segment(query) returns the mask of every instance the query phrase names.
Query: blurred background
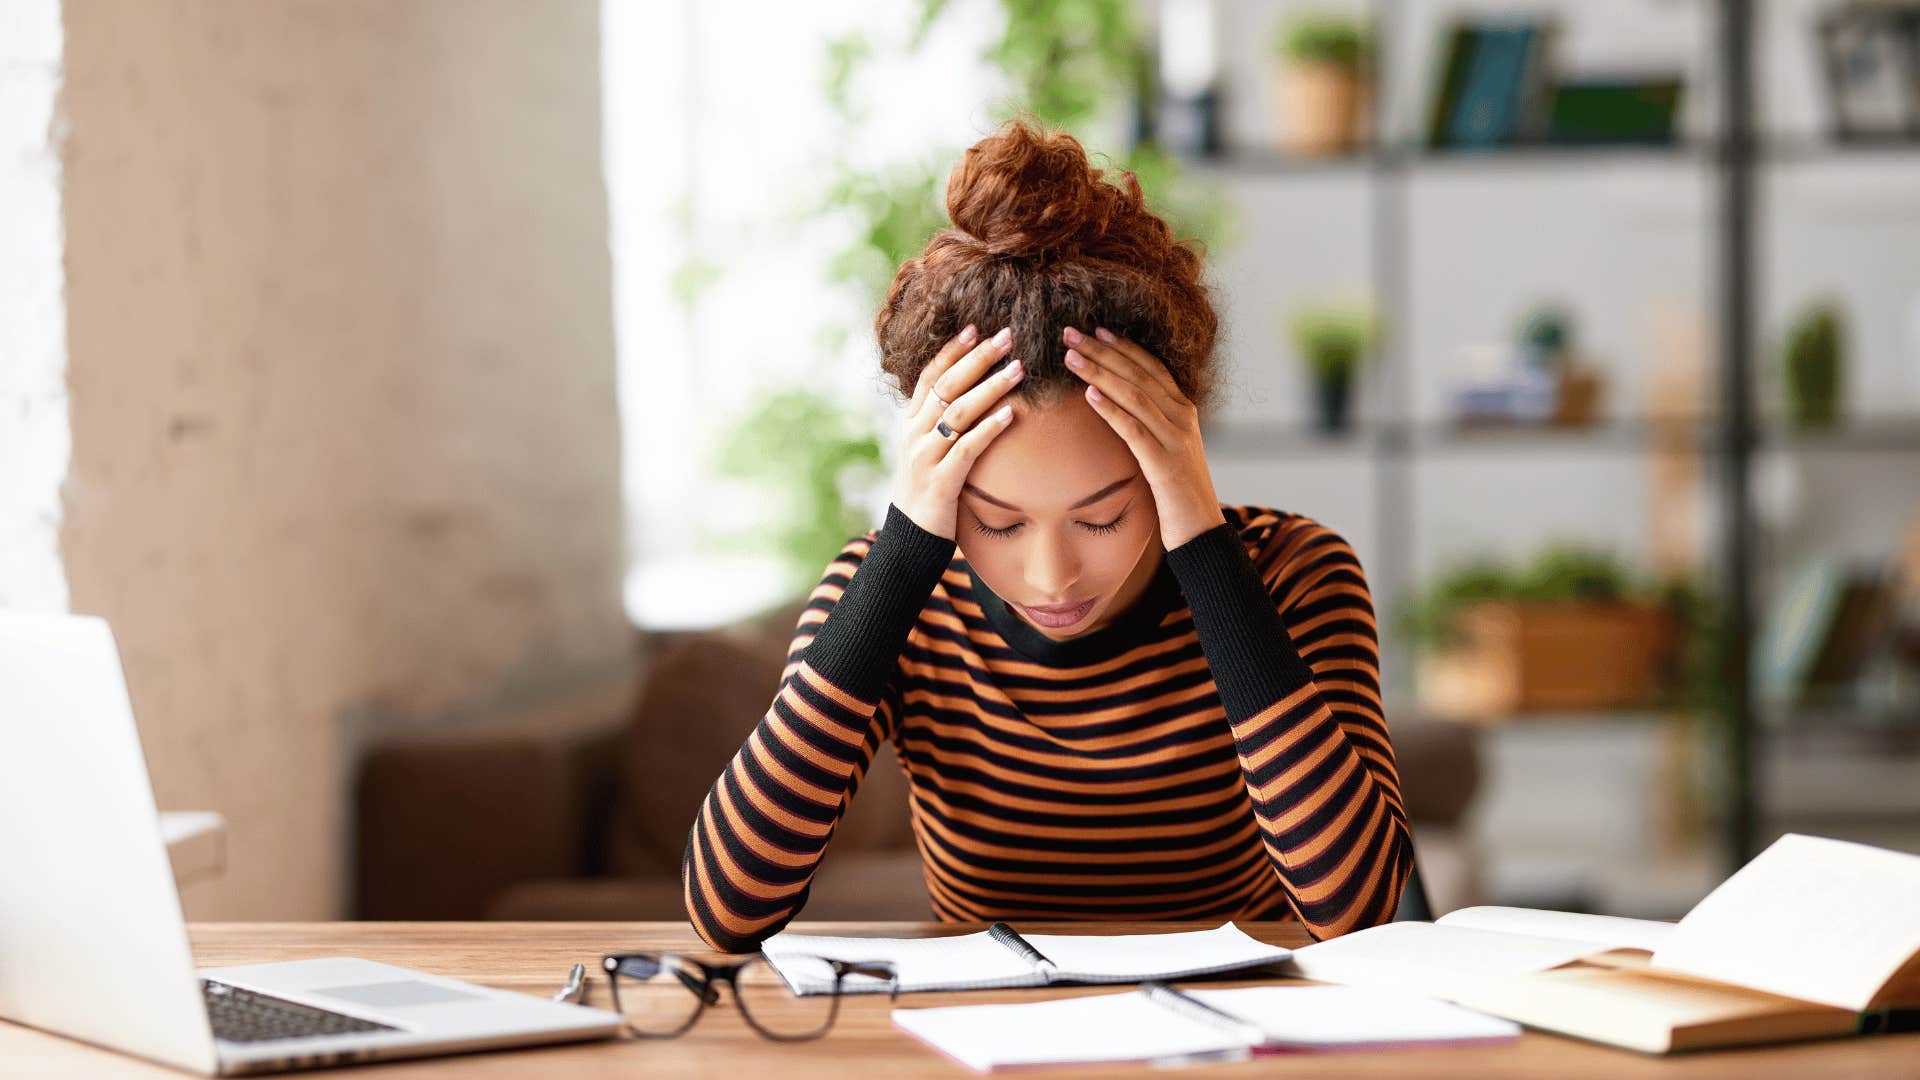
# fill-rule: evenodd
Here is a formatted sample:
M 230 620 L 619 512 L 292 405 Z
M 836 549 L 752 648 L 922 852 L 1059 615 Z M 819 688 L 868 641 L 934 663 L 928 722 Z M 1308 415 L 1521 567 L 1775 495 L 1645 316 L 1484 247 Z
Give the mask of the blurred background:
M 0 605 L 104 614 L 115 626 L 161 809 L 215 814 L 182 820 L 175 860 L 190 918 L 679 918 L 678 859 L 699 798 L 772 697 L 800 601 L 843 542 L 884 516 L 899 398 L 877 369 L 870 319 L 896 267 L 942 225 L 941 185 L 960 151 L 1018 110 L 1079 135 L 1097 156 L 1138 173 L 1156 210 L 1208 248 L 1227 381 L 1205 436 L 1220 497 L 1308 514 L 1353 542 L 1375 592 L 1389 720 L 1435 910 L 1488 901 L 1670 918 L 1784 830 L 1920 848 L 1920 4 L 1774 0 L 1621 0 L 1617 3 L 1228 0 L 899 0 L 895 3 L 15 0 L 0 15 Z M 841 828 L 805 918 L 926 917 L 902 783 L 883 761 Z

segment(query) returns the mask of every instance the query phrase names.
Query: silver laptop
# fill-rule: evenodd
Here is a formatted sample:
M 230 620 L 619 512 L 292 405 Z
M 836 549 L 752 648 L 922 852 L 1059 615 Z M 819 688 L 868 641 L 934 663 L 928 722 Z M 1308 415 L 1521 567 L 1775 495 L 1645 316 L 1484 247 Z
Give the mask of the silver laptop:
M 114 640 L 107 624 L 99 618 L 0 611 L 0 1018 L 198 1072 L 225 1075 L 606 1037 L 620 1030 L 619 1015 L 358 959 L 324 958 L 196 971 Z

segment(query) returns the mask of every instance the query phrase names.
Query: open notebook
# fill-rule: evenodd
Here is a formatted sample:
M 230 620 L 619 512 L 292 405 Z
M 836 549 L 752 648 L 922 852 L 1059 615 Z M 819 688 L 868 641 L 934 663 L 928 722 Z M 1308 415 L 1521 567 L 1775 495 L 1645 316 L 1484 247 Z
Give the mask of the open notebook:
M 1539 1028 L 1652 1053 L 1841 1035 L 1913 1025 L 1920 1002 L 1920 857 L 1829 839 L 1790 834 L 1777 841 L 1705 898 L 1678 924 L 1510 908 L 1463 908 L 1432 923 L 1390 923 L 1299 949 L 1286 970 L 1317 980 L 1363 986 L 1390 986 L 1426 993 Z
M 948 937 L 904 939 L 777 934 L 762 943 L 762 951 L 796 995 L 828 993 L 834 984 L 831 968 L 820 959 L 891 962 L 897 973 L 900 991 L 962 990 L 1043 986 L 1060 982 L 1107 983 L 1179 978 L 1271 965 L 1289 958 L 1290 950 L 1256 941 L 1230 922 L 1211 930 L 1163 934 L 1129 935 L 1019 935 L 1003 923 L 978 933 Z M 854 974 L 842 985 L 843 992 L 885 992 L 886 982 Z
M 895 1025 L 978 1072 L 1025 1065 L 1168 1060 L 1258 1050 L 1316 1050 L 1365 1049 L 1504 1041 L 1518 1037 L 1520 1026 L 1461 1007 L 1406 993 L 1345 987 L 1270 986 L 1236 989 L 1180 990 L 1149 982 L 1138 992 L 1076 997 L 1042 1002 L 892 1010 Z

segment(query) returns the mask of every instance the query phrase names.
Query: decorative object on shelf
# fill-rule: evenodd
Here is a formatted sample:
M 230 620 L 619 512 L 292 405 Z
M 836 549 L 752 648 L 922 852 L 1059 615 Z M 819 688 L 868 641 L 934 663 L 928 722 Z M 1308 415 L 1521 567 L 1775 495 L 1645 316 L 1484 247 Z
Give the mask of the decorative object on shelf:
M 1766 615 L 1754 643 L 1752 663 L 1761 700 L 1781 711 L 1821 701 L 1848 705 L 1872 656 L 1887 652 L 1893 645 L 1895 592 L 1886 575 L 1876 570 L 1850 568 L 1836 556 L 1822 555 L 1809 560 L 1790 580 Z
M 1845 342 L 1841 316 L 1837 306 L 1829 301 L 1811 305 L 1792 326 L 1783 359 L 1786 396 L 1789 414 L 1795 426 L 1805 428 L 1833 426 L 1839 419 L 1843 389 L 1843 370 L 1845 362 Z
M 1346 14 L 1315 12 L 1289 16 L 1276 24 L 1273 47 L 1277 62 L 1273 70 L 1275 114 L 1282 122 L 1276 140 L 1283 149 L 1302 156 L 1335 156 L 1353 152 L 1367 137 L 1370 129 L 1373 35 L 1366 21 Z
M 1155 131 L 1160 144 L 1171 153 L 1187 157 L 1213 157 L 1221 152 L 1219 121 L 1219 48 L 1215 0 L 1162 0 L 1159 16 L 1158 74 L 1160 86 Z
M 1572 316 L 1560 306 L 1542 305 L 1523 317 L 1512 353 L 1498 346 L 1463 350 L 1473 360 L 1455 396 L 1455 416 L 1462 426 L 1549 424 L 1557 426 L 1582 426 L 1596 421 L 1606 385 L 1601 374 L 1582 365 L 1573 343 Z
M 1353 302 L 1349 303 L 1325 303 L 1303 307 L 1295 312 L 1291 327 L 1297 354 L 1311 375 L 1315 396 L 1318 430 L 1329 435 L 1347 431 L 1353 384 L 1358 370 L 1372 352 L 1378 337 L 1378 321 L 1370 303 Z
M 1552 89 L 1547 110 L 1547 142 L 1561 145 L 1667 145 L 1675 142 L 1675 121 L 1682 94 L 1683 80 L 1678 75 L 1659 77 L 1587 77 L 1560 80 Z
M 1846 4 L 1821 16 L 1817 30 L 1829 97 L 1830 124 L 1835 141 L 1871 141 L 1891 139 L 1920 139 L 1920 5 L 1878 2 Z
M 1489 149 L 1538 140 L 1541 133 L 1542 103 L 1549 75 L 1549 50 L 1555 31 L 1551 21 L 1516 21 L 1496 23 L 1459 22 L 1445 34 L 1438 82 L 1431 104 L 1428 127 L 1428 144 L 1435 149 Z
M 1699 649 L 1689 641 L 1708 621 L 1708 609 L 1695 588 L 1677 581 L 1659 585 L 1643 582 L 1613 556 L 1573 544 L 1547 546 L 1524 568 L 1486 561 L 1470 563 L 1438 579 L 1406 609 L 1401 630 L 1423 650 L 1418 669 L 1422 707 L 1439 717 L 1483 723 L 1522 719 L 1527 711 L 1640 708 L 1689 703 L 1697 694 L 1697 680 L 1688 669 Z

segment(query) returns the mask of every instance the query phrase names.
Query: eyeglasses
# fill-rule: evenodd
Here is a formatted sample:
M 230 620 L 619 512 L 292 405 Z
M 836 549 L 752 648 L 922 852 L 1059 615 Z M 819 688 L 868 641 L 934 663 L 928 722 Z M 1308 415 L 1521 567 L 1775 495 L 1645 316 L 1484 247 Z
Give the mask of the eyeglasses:
M 706 1007 L 719 1002 L 718 984 L 727 983 L 743 1019 L 763 1037 L 780 1041 L 799 1041 L 823 1036 L 837 1017 L 844 981 L 852 975 L 884 981 L 890 997 L 898 993 L 897 973 L 890 963 L 807 958 L 833 971 L 831 992 L 796 996 L 764 955 L 727 963 L 709 963 L 665 952 L 647 952 L 603 956 L 602 967 L 607 972 L 616 1010 L 625 1017 L 630 1030 L 643 1037 L 672 1037 L 691 1029 Z

